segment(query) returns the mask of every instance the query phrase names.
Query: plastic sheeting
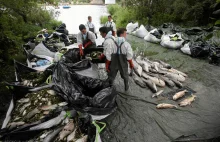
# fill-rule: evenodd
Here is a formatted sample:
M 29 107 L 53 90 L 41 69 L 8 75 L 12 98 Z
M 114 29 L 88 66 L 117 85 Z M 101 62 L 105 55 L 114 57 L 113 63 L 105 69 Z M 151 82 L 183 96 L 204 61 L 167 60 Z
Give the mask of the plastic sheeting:
M 128 93 L 124 93 L 123 89 L 124 89 L 123 81 L 118 75 L 115 82 L 116 90 L 122 93 L 120 93 L 117 98 L 118 110 L 105 120 L 107 123 L 106 131 L 101 136 L 103 142 L 164 142 L 177 140 L 182 141 L 204 140 L 220 136 L 220 122 L 219 118 L 220 114 L 220 105 L 219 101 L 220 97 L 219 93 L 220 77 L 219 67 L 211 65 L 206 61 L 195 59 L 181 53 L 181 51 L 175 50 L 168 50 L 158 45 L 145 42 L 142 40 L 133 36 L 128 35 L 128 42 L 131 42 L 135 45 L 139 45 L 139 47 L 143 47 L 149 58 L 154 59 L 162 59 L 179 70 L 187 73 L 188 77 L 184 85 L 189 87 L 196 91 L 197 98 L 192 104 L 191 106 L 175 109 L 166 109 L 160 110 L 156 109 L 156 104 L 164 102 L 178 105 L 178 103 L 163 97 L 156 99 L 151 98 L 152 94 L 150 90 L 146 88 L 141 88 L 136 85 L 134 81 L 130 78 L 130 90 Z M 165 93 L 170 91 L 170 88 L 162 88 Z
M 138 23 L 137 22 L 133 24 L 132 22 L 130 23 L 128 23 L 127 27 L 126 25 L 127 33 L 130 34 L 135 30 L 138 28 Z
M 148 33 L 148 32 L 142 24 L 136 31 L 136 36 L 140 38 L 144 38 Z
M 163 33 L 161 33 L 157 30 L 159 29 L 153 29 L 152 31 L 148 32 L 146 36 L 145 35 L 144 40 L 148 41 L 149 42 L 156 43 L 160 43 L 161 41 L 161 37 Z
M 178 49 L 182 47 L 182 43 L 185 41 L 181 38 L 181 36 L 178 32 L 177 34 L 171 35 L 163 35 L 161 39 L 162 40 L 160 44 L 164 47 L 174 49 Z M 177 41 L 170 39 L 175 36 L 178 36 L 178 40 L 175 40 Z
M 60 62 L 58 62 L 54 68 L 53 73 L 52 79 L 54 84 L 53 89 L 68 102 L 75 108 L 85 112 L 87 112 L 94 115 L 105 115 L 110 113 L 113 112 L 116 107 L 115 101 L 117 93 L 114 87 L 110 87 L 108 81 L 104 81 L 86 76 L 83 75 L 83 76 L 78 73 L 74 72 L 76 71 L 80 71 L 88 69 L 91 67 L 91 62 L 88 60 L 83 60 L 79 62 L 73 63 L 73 62 L 77 60 L 69 60 L 69 59 L 74 57 L 78 51 L 77 49 L 73 50 L 70 50 L 65 54 Z
M 35 55 L 44 55 L 54 58 L 55 52 L 50 51 L 43 43 L 44 42 L 42 42 L 38 44 L 31 53 Z

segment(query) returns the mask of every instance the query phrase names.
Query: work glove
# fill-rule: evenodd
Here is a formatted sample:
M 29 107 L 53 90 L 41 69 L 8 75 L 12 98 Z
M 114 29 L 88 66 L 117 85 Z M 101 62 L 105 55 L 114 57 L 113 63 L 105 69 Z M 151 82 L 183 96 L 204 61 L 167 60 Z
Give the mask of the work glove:
M 84 48 L 86 48 L 90 45 L 92 45 L 92 42 L 90 41 L 88 42 L 84 45 Z
M 110 72 L 109 68 L 111 61 L 107 60 L 106 61 L 106 71 L 109 72 Z
M 80 56 L 83 56 L 84 54 L 82 48 L 82 44 L 78 45 L 80 53 Z
M 105 57 L 104 53 L 103 55 L 102 53 L 98 58 L 101 60 L 103 60 Z
M 134 66 L 132 59 L 130 60 L 128 60 L 130 67 L 131 70 L 132 68 L 133 70 Z

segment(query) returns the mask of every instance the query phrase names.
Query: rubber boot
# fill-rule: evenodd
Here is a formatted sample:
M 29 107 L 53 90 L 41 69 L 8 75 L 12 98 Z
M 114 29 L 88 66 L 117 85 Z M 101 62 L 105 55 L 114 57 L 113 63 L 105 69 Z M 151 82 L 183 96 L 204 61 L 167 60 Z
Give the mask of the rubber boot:
M 129 88 L 128 81 L 124 81 L 125 91 L 128 91 Z

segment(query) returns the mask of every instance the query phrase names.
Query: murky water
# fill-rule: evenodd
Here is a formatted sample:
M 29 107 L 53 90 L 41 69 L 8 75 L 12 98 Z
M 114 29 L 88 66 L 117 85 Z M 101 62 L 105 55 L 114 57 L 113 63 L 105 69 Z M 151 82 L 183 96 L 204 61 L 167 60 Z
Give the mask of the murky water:
M 88 19 L 88 16 L 92 16 L 94 25 L 96 26 L 96 32 L 98 32 L 98 31 L 101 26 L 100 21 L 100 17 L 108 14 L 106 6 L 94 5 L 72 5 L 71 8 L 67 9 L 63 9 L 61 5 L 60 8 L 55 10 L 60 12 L 59 18 L 56 18 L 66 24 L 67 28 L 68 29 L 70 34 L 77 34 L 79 31 L 79 25 L 82 24 L 86 24 Z M 96 41 L 97 45 L 98 45 L 102 44 L 103 40 L 99 34 L 98 33 L 98 38 Z
M 89 16 L 92 16 L 93 20 L 93 22 L 97 28 L 96 29 L 97 31 L 100 26 L 100 17 L 107 14 L 107 9 L 105 6 L 91 5 L 72 5 L 71 8 L 67 9 L 63 9 L 61 6 L 59 10 L 60 11 L 60 15 L 57 19 L 65 23 L 66 23 L 67 29 L 69 30 L 70 34 L 75 34 L 79 32 L 79 30 L 78 28 L 80 24 L 86 24 L 88 15 Z

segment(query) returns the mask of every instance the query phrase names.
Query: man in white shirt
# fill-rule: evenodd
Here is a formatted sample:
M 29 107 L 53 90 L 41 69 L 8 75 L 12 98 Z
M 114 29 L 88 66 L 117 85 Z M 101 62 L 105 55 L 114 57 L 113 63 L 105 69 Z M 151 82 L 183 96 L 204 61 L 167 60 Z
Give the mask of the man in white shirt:
M 108 16 L 108 20 L 105 24 L 105 27 L 108 27 L 110 32 L 111 31 L 112 31 L 112 35 L 115 36 L 116 36 L 116 24 L 113 22 L 112 17 L 111 15 Z
M 87 31 L 89 31 L 93 32 L 96 36 L 97 39 L 96 29 L 95 26 L 92 22 L 92 17 L 90 16 L 88 16 L 88 21 L 85 25 L 87 29 Z
M 112 85 L 116 76 L 119 70 L 121 76 L 124 80 L 125 90 L 126 92 L 129 88 L 128 81 L 129 78 L 128 73 L 128 62 L 132 70 L 134 67 L 132 60 L 133 56 L 133 52 L 130 44 L 125 40 L 126 38 L 126 29 L 123 28 L 118 30 L 117 32 L 117 36 L 118 36 L 116 39 L 112 38 L 111 34 L 109 34 L 107 29 L 105 28 L 107 27 L 103 27 L 99 29 L 100 32 L 102 37 L 105 38 L 104 45 L 103 43 L 104 50 L 103 55 L 101 55 L 106 57 L 106 70 L 108 73 L 108 79 L 110 84 Z
M 94 33 L 90 31 L 87 31 L 85 25 L 81 24 L 79 27 L 80 32 L 79 32 L 77 36 L 77 40 L 78 46 L 80 50 L 80 56 L 83 56 L 85 51 L 86 53 L 87 51 L 87 49 L 90 48 L 96 48 L 96 44 L 95 37 Z M 83 53 L 82 47 L 84 47 L 84 51 Z

